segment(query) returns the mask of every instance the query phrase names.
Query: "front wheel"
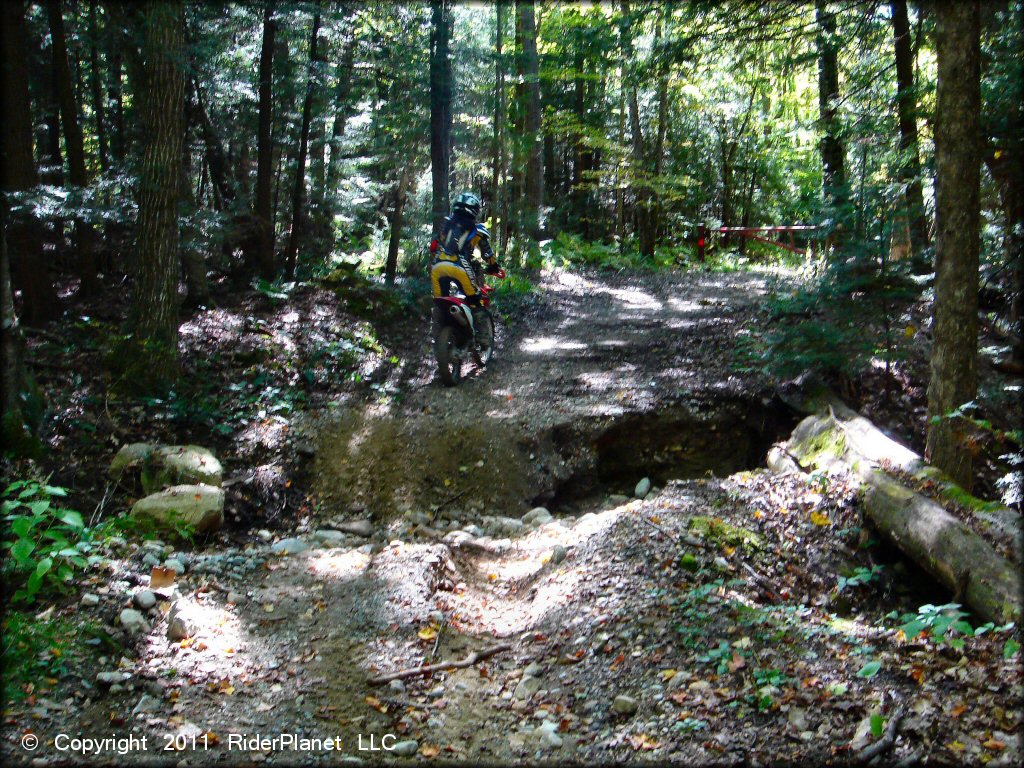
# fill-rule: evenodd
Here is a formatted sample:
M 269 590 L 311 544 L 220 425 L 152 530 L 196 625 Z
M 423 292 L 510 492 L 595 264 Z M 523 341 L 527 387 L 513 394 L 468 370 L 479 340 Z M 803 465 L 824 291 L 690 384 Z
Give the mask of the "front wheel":
M 461 368 L 462 362 L 459 356 L 458 344 L 454 329 L 450 326 L 443 327 L 435 340 L 435 355 L 438 365 L 439 374 L 442 381 L 446 386 L 454 386 L 459 383 L 461 376 Z

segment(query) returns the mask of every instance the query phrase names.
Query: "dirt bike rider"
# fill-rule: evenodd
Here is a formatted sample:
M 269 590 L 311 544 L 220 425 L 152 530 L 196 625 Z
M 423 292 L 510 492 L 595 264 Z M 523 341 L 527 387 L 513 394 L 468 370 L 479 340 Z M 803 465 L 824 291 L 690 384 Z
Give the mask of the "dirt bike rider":
M 490 244 L 490 236 L 486 227 L 476 221 L 482 209 L 480 199 L 472 193 L 462 192 L 456 196 L 452 204 L 452 214 L 443 221 L 438 238 L 432 241 L 430 248 L 433 258 L 430 272 L 433 298 L 449 295 L 450 287 L 454 282 L 466 297 L 466 302 L 472 309 L 475 328 L 480 328 L 478 318 L 484 313 L 480 305 L 480 286 L 484 280 L 479 273 L 479 267 L 473 260 L 474 251 L 478 248 L 487 265 L 484 271 L 491 275 L 500 273 L 500 268 Z M 432 315 L 432 337 L 436 339 L 441 326 L 440 311 L 435 305 Z

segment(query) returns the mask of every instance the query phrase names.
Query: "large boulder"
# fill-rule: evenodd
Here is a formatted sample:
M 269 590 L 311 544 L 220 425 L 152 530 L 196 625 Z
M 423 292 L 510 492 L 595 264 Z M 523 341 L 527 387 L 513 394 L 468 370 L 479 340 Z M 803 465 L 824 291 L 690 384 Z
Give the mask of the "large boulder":
M 116 480 L 126 473 L 140 470 L 157 446 L 152 443 L 130 443 L 122 446 L 112 460 L 108 473 Z
M 153 519 L 159 526 L 187 525 L 193 527 L 196 532 L 206 532 L 218 529 L 223 525 L 225 496 L 224 491 L 220 488 L 204 484 L 177 485 L 147 496 L 136 502 L 132 509 L 133 517 Z
M 205 448 L 193 445 L 161 446 L 151 452 L 144 464 L 141 479 L 144 492 L 150 494 L 171 486 L 183 484 L 197 484 L 220 486 L 222 479 L 222 465 L 212 452 Z

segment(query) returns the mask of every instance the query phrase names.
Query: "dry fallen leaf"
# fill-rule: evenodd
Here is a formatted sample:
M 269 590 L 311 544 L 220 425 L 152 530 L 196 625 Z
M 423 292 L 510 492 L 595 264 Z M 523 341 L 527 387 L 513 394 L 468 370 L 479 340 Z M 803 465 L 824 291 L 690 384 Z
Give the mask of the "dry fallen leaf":
M 417 636 L 421 639 L 427 641 L 435 639 L 439 632 L 439 628 L 437 624 L 432 624 L 419 630 Z
M 159 589 L 174 584 L 176 577 L 176 570 L 169 568 L 165 568 L 161 566 L 153 566 L 151 572 L 150 589 Z
M 440 747 L 433 745 L 424 745 L 419 751 L 420 754 L 428 759 L 436 757 L 440 752 Z
M 661 744 L 645 734 L 637 734 L 629 737 L 629 742 L 635 749 L 647 751 L 656 749 L 661 746 Z
M 826 526 L 830 524 L 830 521 L 827 515 L 816 512 L 812 512 L 810 518 L 812 523 L 817 526 Z

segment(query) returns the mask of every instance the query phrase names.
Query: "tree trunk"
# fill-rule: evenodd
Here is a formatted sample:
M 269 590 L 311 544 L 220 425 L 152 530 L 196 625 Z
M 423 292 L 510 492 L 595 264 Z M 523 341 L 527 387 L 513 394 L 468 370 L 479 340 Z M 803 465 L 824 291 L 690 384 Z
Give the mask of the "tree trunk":
M 833 12 L 829 9 L 827 0 L 816 0 L 818 67 L 819 114 L 822 138 L 821 149 L 823 172 L 823 189 L 826 201 L 834 207 L 841 207 L 847 202 L 844 151 L 839 135 L 840 126 L 837 116 L 837 106 L 839 98 L 839 79 L 835 17 Z
M 430 83 L 431 166 L 432 174 L 432 225 L 434 237 L 438 235 L 441 225 L 449 210 L 450 140 L 452 116 L 451 111 L 452 89 L 449 49 L 449 21 L 450 11 L 447 0 L 431 0 Z
M 385 284 L 389 287 L 393 286 L 397 269 L 397 260 L 400 243 L 404 209 L 406 201 L 406 193 L 410 175 L 409 168 L 404 168 L 402 172 L 396 193 L 393 214 L 391 220 L 391 231 L 385 269 Z
M 356 41 L 356 34 L 353 28 L 344 44 L 341 58 L 338 65 L 338 80 L 335 101 L 334 117 L 329 145 L 330 150 L 325 181 L 325 198 L 332 201 L 340 172 L 341 140 L 344 136 L 350 109 L 350 100 L 353 64 Z
M 201 244 L 203 238 L 195 225 L 194 215 L 197 207 L 197 202 L 192 190 L 191 180 L 192 150 L 188 137 L 189 132 L 186 128 L 185 139 L 182 144 L 182 155 L 180 179 L 181 188 L 180 197 L 186 209 L 187 232 L 181 252 L 182 264 L 187 288 L 186 305 L 191 308 L 205 307 L 210 305 L 210 296 L 206 264 Z M 200 164 L 205 167 L 205 158 L 200 156 Z
M 902 156 L 899 177 L 905 188 L 905 194 L 909 223 L 911 246 L 915 263 L 922 262 L 921 255 L 928 245 L 928 224 L 923 199 L 920 162 L 918 152 L 917 112 L 913 68 L 913 57 L 906 0 L 891 0 L 891 11 L 894 37 L 897 84 L 897 104 L 900 135 L 899 147 Z M 923 272 L 928 268 L 922 263 Z
M 521 29 L 523 74 L 525 85 L 525 115 L 523 140 L 527 151 L 526 158 L 524 200 L 524 223 L 526 234 L 535 240 L 543 236 L 539 213 L 543 202 L 543 174 L 541 130 L 541 111 L 539 73 L 539 60 L 536 41 L 537 37 L 533 0 L 516 0 L 519 25 Z
M 96 24 L 96 12 L 97 0 L 90 0 L 89 13 L 90 59 L 90 87 L 95 121 L 101 173 L 105 173 L 109 164 L 105 120 L 105 112 L 98 51 L 98 34 Z
M 254 213 L 257 230 L 257 251 L 256 255 L 260 276 L 267 281 L 273 280 L 276 270 L 274 247 L 272 184 L 273 178 L 273 143 L 272 138 L 273 116 L 273 58 L 276 30 L 276 23 L 273 18 L 274 4 L 272 0 L 265 5 L 262 44 L 259 62 L 259 82 L 258 86 L 259 104 L 257 145 L 257 172 Z
M 111 39 L 109 45 L 109 77 L 108 96 L 113 104 L 113 122 L 110 140 L 110 148 L 113 158 L 120 163 L 124 162 L 126 154 L 122 76 L 122 56 L 120 48 L 116 39 Z M 115 38 L 112 34 L 107 37 Z
M 640 253 L 647 257 L 653 257 L 655 244 L 653 235 L 651 203 L 651 191 L 648 183 L 644 178 L 647 174 L 643 135 L 639 114 L 637 90 L 633 79 L 629 78 L 627 97 L 631 138 L 633 169 L 633 184 L 637 199 L 636 211 Z M 626 78 L 630 64 L 634 61 L 629 0 L 622 0 L 621 6 L 622 22 L 620 31 L 623 56 L 623 73 Z
M 940 420 L 928 428 L 927 455 L 932 462 L 969 491 L 972 483 L 972 458 L 968 443 L 968 422 L 946 415 L 975 398 L 977 391 L 977 368 L 980 162 L 979 143 L 980 81 L 980 20 L 978 1 L 957 3 L 941 3 L 936 6 L 936 40 L 938 75 L 935 127 L 936 163 L 936 266 L 931 377 L 928 390 L 928 418 Z
M 494 242 L 499 243 L 499 251 L 503 251 L 505 222 L 502 205 L 502 185 L 505 165 L 504 150 L 505 84 L 504 62 L 502 57 L 504 32 L 505 0 L 498 0 L 496 7 L 495 52 L 495 87 L 492 158 L 492 225 Z
M 285 257 L 285 271 L 288 281 L 294 280 L 297 262 L 299 242 L 303 233 L 303 225 L 304 215 L 302 209 L 305 190 L 305 175 L 314 93 L 316 87 L 317 63 L 319 61 L 318 42 L 321 18 L 319 3 L 315 10 L 310 39 L 310 59 L 306 92 L 303 107 L 299 147 L 292 198 L 292 217 L 289 237 Z
M 188 89 L 191 93 L 190 105 L 193 115 L 193 122 L 200 128 L 205 148 L 206 159 L 210 170 L 211 180 L 216 189 L 224 207 L 228 207 L 235 197 L 235 191 L 229 179 L 228 163 L 220 137 L 205 107 L 199 82 L 195 79 Z
M 69 180 L 71 185 L 81 188 L 88 187 L 89 181 L 85 158 L 83 136 L 78 116 L 69 61 L 60 0 L 47 0 L 47 10 L 51 34 L 55 90 L 60 109 L 69 169 Z M 75 235 L 76 249 L 79 261 L 80 293 L 84 296 L 92 295 L 99 288 L 95 256 L 95 233 L 93 227 L 79 217 L 75 223 Z
M 33 155 L 32 119 L 25 44 L 25 6 L 21 1 L 2 3 L 1 30 L 3 78 L 0 87 L 6 114 L 0 125 L 0 187 L 4 193 L 29 191 L 39 183 Z M 26 212 L 5 217 L 10 247 L 10 269 L 13 274 L 14 284 L 22 293 L 22 319 L 26 325 L 41 325 L 59 316 L 60 305 L 51 280 L 42 244 L 42 225 L 35 217 Z
M 139 180 L 139 207 L 137 229 L 138 273 L 130 318 L 137 359 L 126 369 L 127 385 L 136 389 L 154 391 L 164 388 L 177 377 L 179 241 L 178 205 L 181 192 L 181 162 L 185 129 L 184 16 L 181 0 L 153 0 L 144 8 L 143 33 L 147 89 L 142 95 L 146 139 Z

